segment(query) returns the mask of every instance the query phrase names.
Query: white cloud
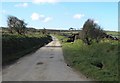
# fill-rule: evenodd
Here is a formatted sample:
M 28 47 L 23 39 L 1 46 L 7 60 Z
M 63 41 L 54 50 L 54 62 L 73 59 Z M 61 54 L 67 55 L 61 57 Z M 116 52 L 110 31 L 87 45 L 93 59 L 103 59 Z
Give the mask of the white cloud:
M 31 19 L 34 20 L 39 20 L 40 16 L 38 13 L 34 13 L 31 15 Z
M 76 14 L 72 17 L 75 19 L 80 19 L 85 16 L 84 15 L 84 14 Z
M 42 21 L 46 23 L 47 22 L 52 20 L 52 18 L 51 17 L 47 17 Z
M 51 18 L 53 17 L 47 17 L 44 15 L 36 13 L 34 13 L 31 15 L 31 19 L 35 21 L 35 20 L 39 20 L 46 23 L 47 22 L 53 19 Z
M 94 20 L 94 23 L 99 23 L 99 21 L 98 20 Z
M 28 7 L 28 3 L 18 3 L 20 4 L 16 4 L 15 7 Z
M 44 3 L 55 3 L 59 1 L 57 0 L 33 0 L 33 3 L 37 4 Z

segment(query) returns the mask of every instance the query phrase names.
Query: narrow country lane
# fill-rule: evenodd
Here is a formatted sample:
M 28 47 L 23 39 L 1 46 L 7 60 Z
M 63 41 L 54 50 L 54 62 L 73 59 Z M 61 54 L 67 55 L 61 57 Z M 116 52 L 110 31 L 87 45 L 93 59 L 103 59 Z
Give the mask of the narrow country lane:
M 4 68 L 3 67 L 2 74 L 2 80 L 5 81 L 88 81 L 88 79 L 86 79 L 84 75 L 79 74 L 76 72 L 65 63 L 63 55 L 61 46 L 57 38 L 53 37 L 53 41 L 51 42 L 47 45 L 39 49 L 34 53 L 28 55 L 20 59 L 15 63 Z

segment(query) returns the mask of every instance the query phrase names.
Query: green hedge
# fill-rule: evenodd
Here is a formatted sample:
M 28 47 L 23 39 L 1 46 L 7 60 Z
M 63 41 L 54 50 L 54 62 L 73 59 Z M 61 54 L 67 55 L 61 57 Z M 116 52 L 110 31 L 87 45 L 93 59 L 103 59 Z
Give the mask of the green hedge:
M 38 48 L 43 46 L 51 41 L 52 41 L 51 36 L 46 35 L 41 37 L 41 36 L 36 37 L 34 36 L 30 36 L 32 37 L 28 36 L 14 35 L 3 35 L 2 40 L 2 61 L 3 65 L 10 63 L 10 62 L 15 60 L 25 55 L 26 54 L 31 52 L 37 49 L 38 49 Z

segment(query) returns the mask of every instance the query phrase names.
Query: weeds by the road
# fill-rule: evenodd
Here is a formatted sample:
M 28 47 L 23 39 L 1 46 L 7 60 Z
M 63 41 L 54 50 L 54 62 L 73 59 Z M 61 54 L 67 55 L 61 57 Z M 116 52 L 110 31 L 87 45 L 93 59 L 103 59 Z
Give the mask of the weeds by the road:
M 113 40 L 107 41 L 106 41 L 99 43 L 95 43 L 91 45 L 85 45 L 81 40 L 77 40 L 73 43 L 61 42 L 62 44 L 64 57 L 67 62 L 70 66 L 75 68 L 76 69 L 81 72 L 89 78 L 94 79 L 100 81 L 118 81 L 118 50 L 119 52 L 118 47 L 118 42 L 116 41 L 111 41 Z M 60 39 L 58 40 L 62 40 L 64 41 L 62 36 L 56 36 Z

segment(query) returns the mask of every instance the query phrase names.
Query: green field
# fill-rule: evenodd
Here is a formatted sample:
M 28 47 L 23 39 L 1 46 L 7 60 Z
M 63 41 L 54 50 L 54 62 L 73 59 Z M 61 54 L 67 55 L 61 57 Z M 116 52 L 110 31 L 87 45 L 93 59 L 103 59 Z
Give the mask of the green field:
M 66 40 L 68 39 L 63 36 L 57 36 L 59 35 L 55 36 L 58 37 L 60 41 L 61 40 L 64 57 L 67 63 L 72 67 L 81 72 L 86 76 L 89 78 L 94 79 L 92 80 L 103 81 L 118 81 L 118 50 L 119 52 L 118 47 L 118 41 L 107 40 L 107 39 L 103 41 L 102 40 L 99 44 L 95 43 L 91 45 L 85 45 L 80 39 L 75 41 L 74 43 L 67 43 Z M 101 69 L 99 66 L 96 65 L 98 65 L 101 64 L 103 65 Z M 119 44 L 120 46 L 120 43 Z
M 120 36 L 120 32 L 114 31 L 106 31 L 106 33 L 115 37 L 116 37 Z

